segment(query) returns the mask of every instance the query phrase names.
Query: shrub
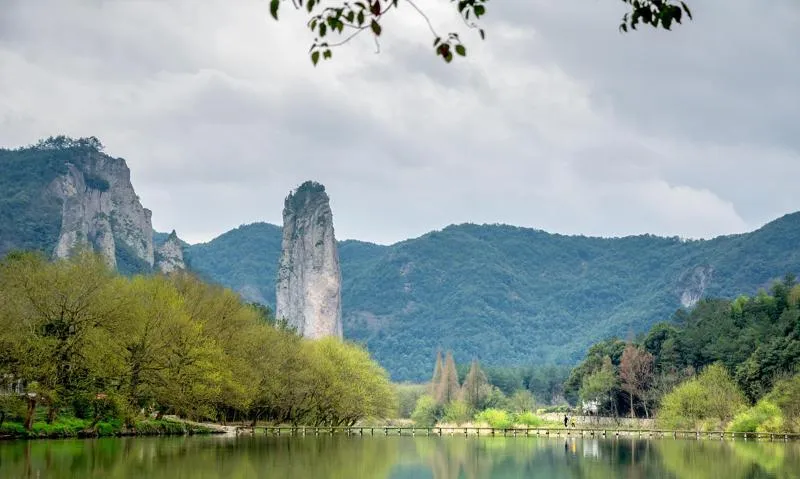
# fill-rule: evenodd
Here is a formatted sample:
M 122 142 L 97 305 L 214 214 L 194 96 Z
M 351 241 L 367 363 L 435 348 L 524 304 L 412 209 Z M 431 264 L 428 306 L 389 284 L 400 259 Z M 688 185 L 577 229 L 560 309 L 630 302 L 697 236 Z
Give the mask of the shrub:
M 418 399 L 414 410 L 411 416 L 411 418 L 417 426 L 424 427 L 431 427 L 436 424 L 436 423 L 441 416 L 441 407 L 437 405 L 434 399 L 429 395 L 423 395 Z
M 517 414 L 515 418 L 515 423 L 523 425 L 530 427 L 541 427 L 545 424 L 545 420 L 540 417 L 529 411 L 519 414 Z
M 490 408 L 483 411 L 476 415 L 475 419 L 480 422 L 488 423 L 492 428 L 501 429 L 506 429 L 512 427 L 512 419 L 510 414 L 504 410 Z
M 663 397 L 657 420 L 662 427 L 673 429 L 716 429 L 722 425 L 727 423 L 747 407 L 743 394 L 732 380 L 723 366 L 719 364 L 714 364 L 705 369 L 698 377 L 689 379 L 677 386 L 674 390 Z
M 774 430 L 766 430 L 778 427 L 782 427 L 783 422 L 780 408 L 774 404 L 766 400 L 762 400 L 755 406 L 736 415 L 726 429 L 730 432 L 778 432 Z
M 471 417 L 471 409 L 465 401 L 461 400 L 457 400 L 452 402 L 445 407 L 443 419 L 447 422 L 459 425 L 469 421 Z

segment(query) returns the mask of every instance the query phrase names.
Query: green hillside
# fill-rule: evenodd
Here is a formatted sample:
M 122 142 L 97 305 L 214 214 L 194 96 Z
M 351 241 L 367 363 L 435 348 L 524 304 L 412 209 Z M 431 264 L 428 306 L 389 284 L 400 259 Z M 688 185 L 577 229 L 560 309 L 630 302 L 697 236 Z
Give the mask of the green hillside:
M 752 293 L 789 273 L 800 274 L 800 212 L 780 218 L 751 233 L 698 242 L 644 235 L 613 239 L 552 234 L 538 230 L 502 225 L 455 225 L 389 246 L 350 240 L 339 243 L 345 337 L 364 343 L 396 380 L 426 380 L 437 348 L 452 349 L 459 364 L 477 357 L 484 365 L 576 364 L 588 346 L 604 338 L 645 331 L 656 322 L 667 319 L 683 303 L 692 304 L 702 297 L 729 297 Z M 67 161 L 79 167 L 88 155 L 103 148 L 95 138 L 75 140 L 56 136 L 34 146 L 0 152 L 0 257 L 12 249 L 35 249 L 51 254 L 61 226 L 60 203 L 47 190 L 53 179 L 65 171 Z M 236 228 L 207 243 L 184 247 L 187 266 L 204 279 L 231 287 L 247 299 L 275 307 L 275 286 L 281 242 L 281 228 L 275 225 L 256 223 Z M 121 270 L 130 274 L 147 270 L 121 249 L 115 253 Z M 166 240 L 166 233 L 154 234 L 156 245 Z
M 207 243 L 193 245 L 184 249 L 184 258 L 188 268 L 198 274 L 201 278 L 228 286 L 245 296 L 248 300 L 270 305 L 274 311 L 277 270 L 281 249 L 281 228 L 267 223 L 255 223 L 231 230 Z
M 644 331 L 657 321 L 666 319 L 681 305 L 680 298 L 687 290 L 698 296 L 732 297 L 742 293 L 752 293 L 788 272 L 800 272 L 800 256 L 794 244 L 800 236 L 800 214 L 790 214 L 754 232 L 704 241 L 690 241 L 646 235 L 612 239 L 557 235 L 531 229 L 500 225 L 456 225 L 390 246 L 353 241 L 340 242 L 345 336 L 364 343 L 397 380 L 427 378 L 436 348 L 452 349 L 460 363 L 477 356 L 485 364 L 506 365 L 545 363 L 573 364 L 582 358 L 589 344 L 606 337 Z M 208 243 L 188 248 L 189 266 L 209 278 L 230 286 L 254 300 L 264 300 L 274 308 L 274 277 L 280 251 L 280 228 L 259 223 L 238 228 Z

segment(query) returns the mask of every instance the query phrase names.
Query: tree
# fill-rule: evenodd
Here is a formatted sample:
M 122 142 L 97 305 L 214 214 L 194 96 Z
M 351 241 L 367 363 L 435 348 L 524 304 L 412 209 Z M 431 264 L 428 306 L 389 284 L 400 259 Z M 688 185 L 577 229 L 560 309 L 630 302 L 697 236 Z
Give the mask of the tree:
M 652 380 L 653 376 L 653 355 L 646 351 L 628 342 L 624 351 L 620 362 L 619 375 L 622 387 L 628 392 L 630 401 L 630 417 L 634 418 L 634 396 L 638 396 L 642 398 L 642 403 L 644 407 L 646 417 L 650 418 L 647 407 L 647 402 L 644 398 L 644 393 Z
M 600 406 L 609 401 L 614 407 L 614 414 L 616 417 L 616 403 L 613 399 L 612 394 L 617 384 L 617 378 L 610 356 L 605 356 L 599 369 L 583 377 L 579 393 L 580 400 L 584 403 L 597 402 Z
M 470 369 L 465 378 L 462 388 L 462 397 L 471 408 L 478 409 L 482 409 L 490 391 L 489 384 L 486 376 L 476 359 L 473 359 Z
M 512 396 L 509 399 L 509 405 L 512 412 L 517 413 L 521 413 L 533 411 L 536 405 L 534 396 L 529 390 L 521 389 L 514 392 Z
M 441 352 L 441 350 L 437 350 L 436 361 L 430 387 L 429 393 L 434 399 L 437 395 L 437 388 L 438 388 L 442 378 L 443 368 L 443 362 Z
M 445 360 L 440 379 L 438 383 L 434 385 L 435 391 L 434 397 L 439 405 L 446 405 L 455 400 L 458 399 L 460 390 L 458 379 L 458 375 L 452 353 L 448 350 Z
M 671 392 L 663 397 L 660 410 L 657 417 L 660 423 L 666 428 L 704 428 L 717 429 L 725 425 L 737 414 L 746 408 L 746 401 L 744 396 L 721 363 L 716 363 L 706 368 L 701 374 L 682 383 Z
M 345 2 L 323 7 L 322 0 L 291 0 L 295 9 L 305 9 L 309 16 L 307 25 L 315 37 L 310 50 L 310 59 L 315 66 L 321 58 L 328 59 L 332 58 L 332 48 L 345 44 L 364 31 L 369 31 L 373 36 L 377 44 L 384 27 L 383 21 L 390 12 L 395 11 L 403 4 L 416 11 L 427 24 L 432 34 L 434 53 L 449 64 L 456 56 L 466 56 L 467 51 L 457 32 L 451 32 L 445 36 L 438 33 L 422 8 L 417 5 L 416 0 L 372 0 L 353 2 Z M 637 28 L 639 24 L 670 30 L 673 24 L 680 23 L 685 15 L 691 19 L 691 13 L 685 2 L 677 0 L 622 0 L 631 8 L 623 17 L 619 27 L 622 32 Z M 477 30 L 481 39 L 485 39 L 485 30 L 477 23 L 486 13 L 488 0 L 451 0 L 461 18 L 469 29 Z M 282 0 L 270 0 L 270 14 L 277 21 Z M 329 41 L 330 35 L 338 35 L 339 41 Z

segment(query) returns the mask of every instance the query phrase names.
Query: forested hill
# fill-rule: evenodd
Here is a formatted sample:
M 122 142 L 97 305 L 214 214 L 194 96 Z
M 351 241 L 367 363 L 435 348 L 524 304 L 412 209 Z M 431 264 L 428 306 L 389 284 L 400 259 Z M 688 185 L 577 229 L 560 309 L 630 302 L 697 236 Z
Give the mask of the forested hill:
M 691 241 L 647 235 L 610 239 L 551 234 L 537 230 L 500 225 L 456 225 L 386 247 L 352 240 L 340 242 L 345 337 L 365 343 L 395 380 L 428 379 L 437 348 L 452 349 L 457 362 L 466 363 L 474 357 L 485 365 L 576 364 L 590 345 L 609 336 L 645 331 L 655 322 L 669 318 L 680 305 L 692 305 L 702 297 L 729 297 L 752 293 L 789 273 L 800 274 L 800 212 L 782 217 L 754 232 L 702 241 Z M 113 256 L 122 273 L 151 272 L 154 266 L 151 245 L 158 247 L 168 236 L 151 232 L 149 213 L 137 200 L 125 161 L 105 155 L 98 139 L 55 137 L 16 150 L 0 150 L 0 257 L 12 249 L 36 249 L 52 257 L 60 237 L 88 244 Z M 205 244 L 184 245 L 187 266 L 203 278 L 229 286 L 249 300 L 274 306 L 276 274 L 281 242 L 281 227 L 262 222 L 236 228 Z
M 800 212 L 782 217 L 753 232 L 701 241 L 689 241 L 645 235 L 611 239 L 552 234 L 537 230 L 501 225 L 456 225 L 387 247 L 352 240 L 339 243 L 343 282 L 344 331 L 347 338 L 363 342 L 396 380 L 428 378 L 436 348 L 452 349 L 459 363 L 478 357 L 484 364 L 507 365 L 546 363 L 574 363 L 581 359 L 590 344 L 606 337 L 644 331 L 657 321 L 668 319 L 682 304 L 691 305 L 701 297 L 733 297 L 743 293 L 751 294 L 789 272 L 800 273 Z M 274 283 L 280 247 L 280 227 L 258 223 L 235 229 L 210 242 L 187 248 L 188 266 L 207 278 L 227 284 L 251 299 L 274 305 Z

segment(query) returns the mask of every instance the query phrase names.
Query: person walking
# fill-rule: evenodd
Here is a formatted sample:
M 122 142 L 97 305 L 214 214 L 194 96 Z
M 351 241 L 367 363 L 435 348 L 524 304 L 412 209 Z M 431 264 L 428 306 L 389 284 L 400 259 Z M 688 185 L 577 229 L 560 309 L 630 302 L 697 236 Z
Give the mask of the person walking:
M 567 428 L 568 426 L 568 417 L 565 413 L 564 420 L 564 427 Z

